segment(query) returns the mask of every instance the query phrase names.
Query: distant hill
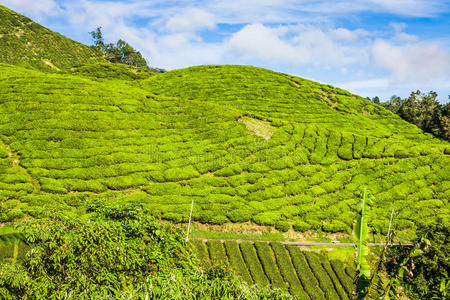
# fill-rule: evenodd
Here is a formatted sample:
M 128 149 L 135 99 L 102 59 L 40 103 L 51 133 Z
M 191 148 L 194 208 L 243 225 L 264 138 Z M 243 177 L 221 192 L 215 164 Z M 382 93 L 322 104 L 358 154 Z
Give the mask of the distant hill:
M 259 68 L 244 66 L 200 66 L 157 74 L 100 62 L 90 48 L 60 36 L 2 7 L 1 28 L 23 28 L 24 33 L 2 35 L 1 43 L 10 40 L 20 43 L 24 54 L 0 43 L 4 64 L 0 64 L 0 194 L 1 199 L 0 222 L 23 218 L 25 214 L 39 216 L 53 209 L 65 210 L 68 215 L 82 213 L 83 202 L 90 198 L 136 203 L 149 208 L 155 216 L 176 222 L 187 222 L 191 201 L 195 202 L 193 220 L 209 224 L 240 223 L 271 226 L 283 231 L 311 234 L 349 234 L 356 215 L 357 196 L 364 185 L 375 195 L 370 225 L 374 233 L 383 234 L 387 230 L 391 209 L 395 210 L 394 227 L 407 239 L 413 236 L 416 220 L 427 222 L 441 218 L 449 225 L 450 173 L 450 144 L 429 135 L 378 105 L 338 88 Z M 38 71 L 52 69 L 45 60 L 65 71 L 55 73 Z M 56 38 L 47 48 L 37 42 L 48 38 Z M 42 51 L 25 51 L 28 43 Z
M 100 54 L 96 51 L 85 45 L 65 37 L 42 26 L 28 18 L 0 5 L 0 62 L 13 64 L 45 71 L 54 71 L 60 69 L 66 69 L 77 65 L 86 64 L 87 62 L 104 61 Z

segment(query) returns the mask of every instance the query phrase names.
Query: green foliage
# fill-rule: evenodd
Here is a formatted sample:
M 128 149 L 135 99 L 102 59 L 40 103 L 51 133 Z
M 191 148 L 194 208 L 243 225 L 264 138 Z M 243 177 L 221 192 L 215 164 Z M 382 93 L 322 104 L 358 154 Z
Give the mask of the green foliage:
M 240 242 L 240 247 L 243 258 L 255 283 L 261 286 L 265 286 L 269 284 L 269 281 L 265 274 L 263 269 L 260 263 L 255 249 L 252 243 L 246 241 Z
M 172 269 L 186 269 L 195 267 L 195 260 L 189 253 L 180 231 L 171 226 L 162 224 L 154 220 L 139 208 L 110 205 L 94 202 L 87 208 L 91 213 L 91 220 L 72 219 L 59 215 L 51 216 L 45 219 L 26 221 L 21 227 L 26 243 L 32 245 L 32 249 L 27 255 L 21 266 L 11 267 L 23 280 L 25 275 L 27 279 L 21 282 L 8 282 L 11 274 L 2 273 L 0 277 L 1 294 L 6 295 L 13 293 L 16 297 L 51 296 L 70 292 L 80 293 L 87 290 L 93 293 L 104 292 L 114 294 L 115 291 L 124 289 L 129 285 L 135 285 L 144 278 L 156 272 L 168 272 Z
M 228 261 L 225 250 L 221 241 L 217 240 L 208 240 L 207 242 L 207 246 L 210 258 L 214 264 L 222 265 L 224 264 L 228 264 Z
M 349 275 L 345 273 L 345 267 L 341 261 L 337 260 L 331 260 L 330 262 L 333 270 L 335 273 L 341 284 L 344 288 L 347 294 L 348 295 L 352 295 L 352 294 L 354 290 L 353 278 L 349 276 Z
M 3 38 L 18 40 L 19 44 L 6 44 L 4 53 L 17 54 L 14 60 L 3 61 L 50 69 L 50 65 L 38 61 L 43 54 L 33 47 L 34 43 L 47 53 L 52 63 L 62 70 L 52 74 L 23 69 L 17 66 L 0 64 L 0 173 L 1 219 L 10 221 L 22 218 L 26 215 L 41 216 L 43 211 L 61 209 L 75 212 L 87 198 L 101 197 L 106 202 L 120 199 L 125 203 L 136 203 L 151 211 L 152 215 L 178 223 L 187 221 L 190 201 L 195 197 L 194 220 L 212 224 L 250 221 L 286 230 L 292 225 L 296 231 L 315 230 L 329 232 L 349 233 L 356 212 L 353 208 L 354 193 L 366 184 L 380 201 L 374 204 L 375 215 L 373 222 L 382 232 L 383 217 L 392 206 L 399 211 L 398 224 L 407 237 L 415 232 L 411 214 L 420 208 L 420 217 L 430 222 L 438 217 L 448 220 L 448 177 L 445 173 L 449 160 L 447 142 L 434 138 L 379 106 L 342 90 L 300 78 L 248 66 L 201 66 L 158 74 L 128 65 L 108 63 L 93 49 L 82 46 L 65 39 L 70 45 L 61 44 L 54 35 L 8 10 L 2 9 L 6 26 Z M 68 52 L 40 46 L 49 33 L 49 41 Z M 269 135 L 262 137 L 255 135 L 258 126 Z M 24 35 L 17 39 L 15 27 L 24 29 Z M 241 120 L 253 121 L 253 127 L 248 129 Z M 30 58 L 32 51 L 36 52 L 36 58 Z M 71 197 L 81 194 L 86 198 Z
M 130 45 L 126 42 L 120 39 L 114 44 L 112 43 L 105 44 L 100 26 L 94 31 L 90 32 L 94 42 L 94 47 L 98 50 L 103 52 L 106 59 L 113 63 L 120 63 L 137 67 L 141 67 L 148 68 L 146 60 L 142 57 L 141 53 L 137 51 Z
M 368 233 L 368 228 L 367 221 L 370 209 L 372 202 L 373 196 L 368 193 L 366 188 L 363 188 L 358 205 L 359 211 L 354 227 L 354 237 L 357 242 L 357 252 L 356 259 L 357 269 L 360 275 L 369 278 L 370 276 L 370 268 L 366 259 L 368 253 L 368 249 L 366 244 L 369 232 Z
M 359 213 L 356 219 L 353 232 L 356 243 L 356 269 L 358 273 L 356 282 L 358 294 L 357 299 L 364 299 L 369 292 L 370 280 L 370 267 L 367 258 L 369 251 L 367 245 L 367 240 L 369 233 L 368 225 L 367 224 L 372 203 L 374 197 L 368 193 L 365 187 L 362 190 L 358 205 Z
M 422 93 L 418 90 L 412 92 L 408 98 L 402 99 L 399 97 L 393 96 L 389 102 L 380 103 L 385 107 L 405 120 L 416 125 L 424 131 L 434 134 L 435 136 L 449 140 L 450 138 L 449 121 L 450 119 L 449 104 L 444 105 L 439 103 L 437 99 L 437 93 L 432 91 L 428 93 Z
M 276 229 L 281 231 L 283 232 L 287 232 L 291 227 L 292 226 L 288 223 L 290 222 L 284 221 L 278 221 L 275 225 L 275 227 Z
M 276 263 L 274 259 L 274 255 L 272 250 L 268 243 L 260 242 L 255 242 L 255 248 L 257 252 L 259 258 L 264 269 L 265 273 L 270 281 L 272 287 L 279 288 L 286 288 L 286 285 L 279 271 Z
M 242 279 L 249 284 L 253 284 L 253 280 L 246 265 L 241 253 L 239 246 L 239 244 L 234 241 L 225 241 L 224 244 L 226 251 L 228 257 L 232 266 L 236 271 L 238 275 Z
M 429 224 L 420 222 L 417 231 L 417 238 L 413 240 L 413 247 L 406 248 L 396 247 L 389 248 L 386 265 L 387 271 L 392 277 L 392 281 L 396 287 L 404 287 L 407 295 L 414 299 L 447 299 L 449 295 L 450 269 L 449 261 L 450 251 L 450 229 L 441 221 Z
M 315 253 L 305 252 L 305 256 L 312 271 L 319 283 L 320 288 L 324 292 L 326 299 L 338 299 L 339 297 L 334 287 L 333 283 L 328 274 L 325 270 L 321 264 L 320 259 Z
M 350 299 L 350 295 L 345 292 L 344 288 L 332 268 L 330 261 L 327 259 L 322 259 L 321 262 L 323 266 L 330 278 L 338 294 L 340 299 Z
M 298 296 L 302 299 L 307 299 L 309 297 L 304 290 L 296 274 L 295 270 L 285 246 L 279 243 L 271 243 L 275 258 L 279 267 L 280 272 L 284 279 L 289 285 L 289 290 L 291 294 Z
M 300 232 L 304 232 L 312 228 L 312 226 L 304 221 L 298 220 L 293 225 L 294 230 Z
M 36 69 L 48 72 L 63 69 L 68 69 L 73 66 L 90 62 L 105 61 L 98 52 L 85 45 L 69 39 L 40 25 L 28 18 L 8 9 L 4 6 L 0 6 L 0 62 L 18 65 L 28 68 Z
M 134 80 L 144 79 L 149 77 L 153 75 L 150 71 L 145 68 L 140 68 L 132 66 L 121 64 L 117 64 L 105 62 L 100 62 L 102 63 L 88 64 L 71 68 L 68 73 L 78 76 L 85 76 L 95 80 L 107 79 Z
M 319 287 L 319 284 L 317 280 L 308 265 L 303 254 L 298 247 L 292 246 L 286 246 L 289 252 L 294 266 L 297 272 L 298 277 L 301 282 L 304 289 L 310 295 L 311 299 L 326 299 L 324 294 Z

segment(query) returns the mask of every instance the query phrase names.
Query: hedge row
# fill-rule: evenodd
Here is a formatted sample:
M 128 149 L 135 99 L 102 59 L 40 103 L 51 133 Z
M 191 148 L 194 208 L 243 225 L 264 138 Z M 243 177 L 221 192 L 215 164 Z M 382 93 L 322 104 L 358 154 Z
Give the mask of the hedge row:
M 304 252 L 304 254 L 310 267 L 312 271 L 319 283 L 320 288 L 324 292 L 327 299 L 338 299 L 339 297 L 335 289 L 332 281 L 327 273 L 321 264 L 321 260 L 324 260 L 323 257 L 319 257 L 317 254 L 310 252 Z
M 224 244 L 227 255 L 232 267 L 236 270 L 237 274 L 245 281 L 250 284 L 254 283 L 253 282 L 252 276 L 251 276 L 243 258 L 238 244 L 234 241 L 225 241 Z
M 280 272 L 285 280 L 289 285 L 289 290 L 291 294 L 296 295 L 300 297 L 300 299 L 307 299 L 310 297 L 306 293 L 297 276 L 293 265 L 289 255 L 284 245 L 277 243 L 273 242 L 271 244 Z
M 309 295 L 313 299 L 325 299 L 325 296 L 323 292 L 319 287 L 319 283 L 312 272 L 306 261 L 303 253 L 298 247 L 289 245 L 288 244 L 287 248 L 289 252 L 294 266 L 297 272 L 297 274 L 305 290 Z
M 276 288 L 285 289 L 287 288 L 286 282 L 283 279 L 278 268 L 273 252 L 271 248 L 268 243 L 262 242 L 255 242 L 254 246 L 255 246 L 258 256 L 264 269 L 266 275 L 270 281 L 271 285 Z
M 350 295 L 353 293 L 354 289 L 353 279 L 345 273 L 345 267 L 343 263 L 341 261 L 337 260 L 331 260 L 330 262 L 333 270 L 335 273 L 341 284 L 344 288 L 347 294 Z
M 242 241 L 239 246 L 244 260 L 252 276 L 254 283 L 259 284 L 257 285 L 265 286 L 269 284 L 269 280 L 265 274 L 258 257 L 255 248 L 251 242 Z
M 208 240 L 206 244 L 208 249 L 209 255 L 213 263 L 218 264 L 228 264 L 228 259 L 225 250 L 221 241 L 217 240 Z

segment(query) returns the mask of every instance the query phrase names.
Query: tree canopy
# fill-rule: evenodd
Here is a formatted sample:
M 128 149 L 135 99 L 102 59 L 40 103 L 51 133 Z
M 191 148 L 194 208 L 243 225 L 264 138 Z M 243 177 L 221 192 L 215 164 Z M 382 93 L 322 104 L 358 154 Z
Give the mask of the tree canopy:
M 90 32 L 94 43 L 93 47 L 103 52 L 105 58 L 111 62 L 116 63 L 121 63 L 134 66 L 139 67 L 149 68 L 146 61 L 142 56 L 140 52 L 135 50 L 132 46 L 120 38 L 116 43 L 105 43 L 101 29 L 99 26 L 95 31 Z
M 417 126 L 423 130 L 443 139 L 450 140 L 450 104 L 448 103 L 445 105 L 439 103 L 436 92 L 431 91 L 427 93 L 423 93 L 418 90 L 411 93 L 409 97 L 405 99 L 402 99 L 395 95 L 391 97 L 390 101 L 381 103 L 381 105 L 398 115 L 405 120 Z

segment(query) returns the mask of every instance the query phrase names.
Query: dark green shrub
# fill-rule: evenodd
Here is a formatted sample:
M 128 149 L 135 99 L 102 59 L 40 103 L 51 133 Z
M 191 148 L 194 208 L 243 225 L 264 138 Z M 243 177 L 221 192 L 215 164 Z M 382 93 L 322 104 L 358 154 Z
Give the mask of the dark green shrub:
M 325 299 L 325 296 L 319 287 L 319 283 L 312 272 L 305 259 L 304 255 L 298 247 L 289 245 L 287 248 L 291 256 L 292 262 L 296 270 L 298 277 L 302 284 L 302 285 L 311 298 L 312 299 Z
M 293 224 L 293 229 L 296 231 L 300 232 L 304 232 L 312 228 L 313 227 L 309 224 L 303 221 L 299 221 L 301 220 L 297 221 Z
M 224 244 L 226 252 L 232 266 L 236 271 L 238 275 L 239 276 L 249 284 L 253 284 L 253 280 L 242 257 L 239 245 L 236 241 L 225 241 Z
M 249 242 L 244 241 L 240 243 L 240 249 L 244 260 L 253 279 L 254 283 L 255 283 L 261 286 L 265 286 L 269 284 L 269 281 L 265 274 L 260 262 L 253 244 Z
M 271 242 L 271 244 L 274 254 L 276 260 L 281 274 L 286 282 L 289 283 L 289 290 L 291 294 L 301 297 L 301 299 L 305 299 L 309 298 L 309 297 L 304 290 L 296 274 L 296 272 L 287 251 L 286 252 L 285 246 L 280 243 Z
M 349 276 L 345 272 L 345 267 L 343 263 L 341 261 L 337 260 L 331 260 L 330 262 L 333 270 L 335 273 L 341 284 L 344 288 L 347 294 L 347 295 L 351 295 L 353 292 L 355 287 L 353 283 L 353 278 Z
M 255 242 L 255 248 L 257 252 L 259 258 L 264 269 L 265 273 L 270 281 L 271 285 L 276 288 L 285 289 L 287 287 L 279 271 L 275 260 L 274 259 L 274 255 L 272 250 L 268 243 L 264 242 Z
M 327 258 L 319 256 L 315 253 L 305 251 L 304 254 L 311 269 L 319 283 L 320 288 L 324 293 L 327 299 L 340 299 L 335 289 L 332 281 L 323 267 L 321 262 Z
M 280 231 L 285 232 L 287 232 L 291 227 L 292 226 L 288 223 L 290 222 L 284 221 L 279 221 L 275 223 L 275 228 Z
M 219 240 L 208 240 L 206 244 L 208 249 L 209 255 L 213 263 L 216 264 L 220 265 L 224 264 L 228 264 L 228 259 L 223 245 L 221 241 Z
M 246 222 L 250 220 L 253 214 L 253 211 L 249 209 L 245 208 L 240 208 L 238 209 L 237 209 L 227 212 L 227 216 L 231 222 L 236 223 L 242 222 Z

